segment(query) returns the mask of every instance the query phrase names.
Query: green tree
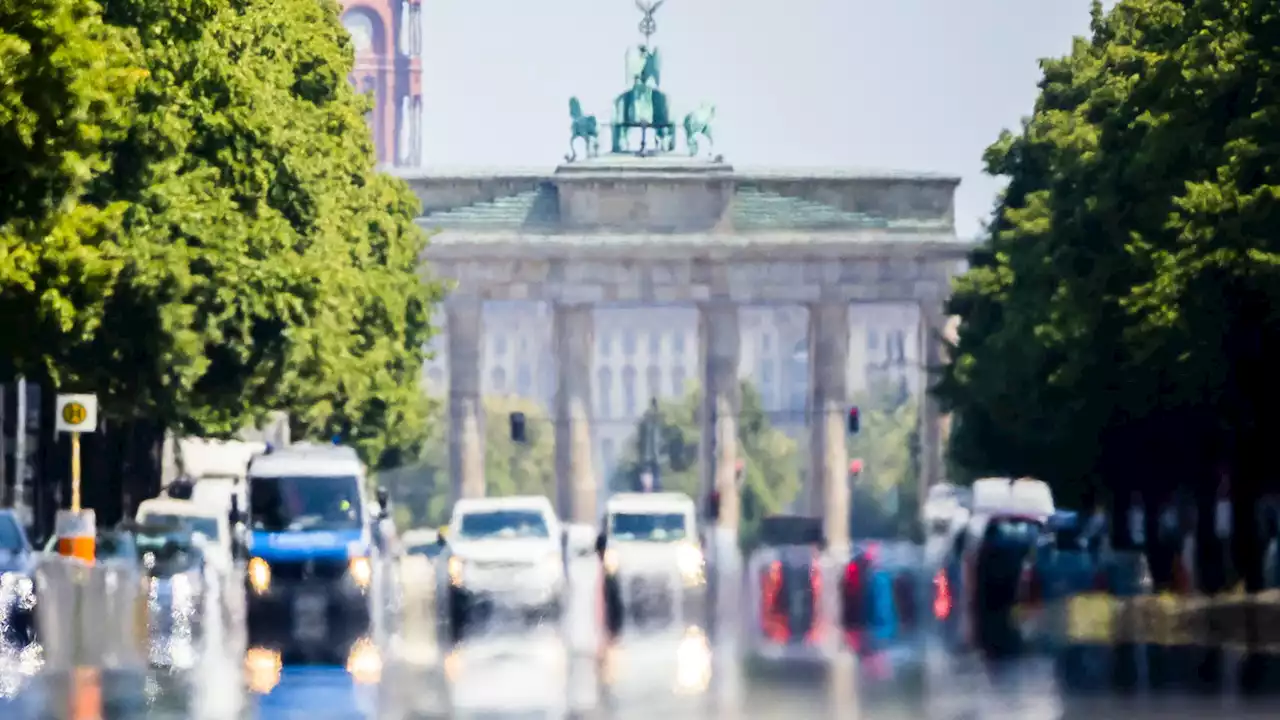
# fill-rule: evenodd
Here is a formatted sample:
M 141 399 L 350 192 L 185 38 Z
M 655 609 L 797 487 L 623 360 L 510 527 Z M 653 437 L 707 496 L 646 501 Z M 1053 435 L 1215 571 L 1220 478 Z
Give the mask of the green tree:
M 538 401 L 512 396 L 488 396 L 483 400 L 485 411 L 485 467 L 486 491 L 489 496 L 541 495 L 555 500 L 554 425 Z M 377 476 L 377 482 L 387 487 L 397 505 L 409 507 L 409 521 L 416 526 L 435 526 L 446 522 L 451 511 L 450 494 L 447 403 L 428 402 L 426 412 L 428 433 L 417 460 L 401 466 L 384 468 Z M 526 444 L 512 442 L 509 423 L 510 413 L 519 411 L 526 415 Z
M 1279 17 L 1272 3 L 1219 0 L 1123 0 L 1107 13 L 1094 4 L 1091 38 L 1077 40 L 1069 57 L 1044 62 L 1040 99 L 1019 133 L 1005 133 L 986 155 L 989 172 L 1010 179 L 993 215 L 989 242 L 973 254 L 970 271 L 958 281 L 951 309 L 962 318 L 960 340 L 938 390 L 956 417 L 951 450 L 959 463 L 976 472 L 1037 475 L 1051 481 L 1060 497 L 1084 499 L 1092 487 L 1111 493 L 1117 517 L 1125 517 L 1130 491 L 1139 490 L 1154 504 L 1180 486 L 1200 495 L 1201 528 L 1208 532 L 1219 463 L 1229 468 L 1238 515 L 1240 563 L 1255 573 L 1252 510 L 1259 492 L 1276 479 L 1262 453 L 1276 428 L 1268 402 L 1280 396 L 1270 360 L 1280 355 L 1276 240 L 1271 229 L 1277 219 L 1277 99 L 1273 79 Z M 1125 541 L 1125 522 L 1117 522 L 1117 541 Z M 1206 534 L 1198 546 L 1207 549 L 1217 541 Z
M 98 4 L 85 0 L 0 0 L 0 125 L 0 234 L 0 337 L 9 341 L 0 356 L 0 379 L 6 380 L 16 373 L 35 375 L 45 369 L 43 349 L 80 344 L 93 335 L 101 321 L 103 306 L 122 267 L 121 250 L 111 242 L 119 228 L 125 207 L 93 197 L 89 186 L 111 164 L 111 147 L 126 135 L 134 117 L 134 92 L 145 77 L 132 32 L 105 24 Z
M 918 409 L 904 382 L 875 383 L 866 391 L 856 395 L 853 400 L 860 413 L 860 429 L 858 434 L 850 437 L 847 443 L 849 459 L 861 460 L 863 468 L 853 485 L 851 516 L 853 536 L 896 536 L 906 531 L 916 517 L 919 469 L 916 451 L 918 431 Z
M 6 222 L 3 236 L 28 240 L 58 228 L 67 239 L 46 245 L 41 263 L 18 257 L 20 267 L 39 267 L 50 277 L 5 284 L 3 318 L 84 317 L 83 324 L 48 322 L 57 333 L 3 333 L 2 355 L 54 387 L 98 392 L 108 422 L 146 427 L 135 459 L 145 459 L 169 427 L 198 435 L 228 436 L 271 409 L 289 410 L 298 437 L 343 437 L 373 466 L 397 464 L 416 453 L 424 435 L 417 383 L 438 285 L 419 279 L 423 234 L 415 225 L 419 204 L 405 183 L 375 171 L 372 140 L 364 116 L 370 104 L 348 85 L 354 55 L 333 0 L 114 0 L 104 5 L 105 31 L 84 19 L 75 31 L 72 20 L 97 10 L 89 2 L 52 25 L 69 38 L 65 57 L 55 36 L 42 47 L 55 66 L 87 67 L 83 79 L 63 71 L 70 109 L 23 110 L 42 77 L 32 73 L 22 96 L 3 100 L 20 121 L 6 137 L 42 136 L 74 128 L 65 154 L 52 144 L 44 159 L 34 154 L 24 177 L 58 178 L 57 163 L 69 164 L 64 190 L 45 192 L 47 207 L 75 208 L 77 199 L 102 210 L 103 219 L 57 221 L 26 209 L 22 223 Z M 47 2 L 11 9 L 12 25 L 34 39 Z M 74 44 L 76 32 L 103 45 L 92 52 Z M 97 84 L 101 100 L 73 95 Z M 112 110 L 118 98 L 131 112 Z
M 799 459 L 795 441 L 771 425 L 758 393 L 749 383 L 743 383 L 741 408 L 738 418 L 738 440 L 744 466 L 744 477 L 741 510 L 740 536 L 744 545 L 751 545 L 757 535 L 760 520 L 767 515 L 780 512 L 793 502 L 799 490 Z M 698 463 L 700 390 L 694 389 L 679 399 L 658 403 L 658 454 L 662 485 L 665 490 L 683 492 L 700 501 Z M 638 448 L 645 426 L 642 419 L 628 449 L 622 456 L 610 484 L 614 491 L 630 491 L 636 487 L 644 464 Z

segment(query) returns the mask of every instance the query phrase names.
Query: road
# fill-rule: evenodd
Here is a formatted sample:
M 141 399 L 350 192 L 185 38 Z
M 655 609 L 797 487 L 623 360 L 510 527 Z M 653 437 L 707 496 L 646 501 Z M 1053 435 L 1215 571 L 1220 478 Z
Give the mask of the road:
M 589 589 L 575 592 L 563 623 L 538 627 L 496 624 L 454 647 L 440 647 L 426 624 L 413 625 L 385 651 L 383 666 L 361 678 L 338 667 L 276 667 L 256 656 L 246 663 L 209 650 L 191 673 L 152 671 L 137 687 L 137 711 L 112 717 L 163 720 L 307 719 L 406 720 L 445 717 L 538 718 L 823 718 L 1035 720 L 1124 717 L 1130 720 L 1229 712 L 1238 717 L 1274 717 L 1280 700 L 1280 659 L 1227 656 L 1225 680 L 1207 680 L 1203 655 L 1161 659 L 1143 654 L 1130 672 L 1124 669 L 1131 654 L 1109 648 L 1073 648 L 1053 654 L 994 659 L 952 646 L 936 631 L 901 638 L 882 634 L 859 655 L 843 652 L 831 666 L 798 663 L 768 664 L 745 657 L 739 644 L 715 641 L 683 626 L 625 636 L 610 646 L 600 641 Z M 20 654 L 0 651 L 0 718 L 35 720 L 66 701 L 50 702 L 35 650 Z M 1123 691 L 1125 673 L 1154 674 L 1159 666 L 1169 671 L 1163 682 L 1145 682 L 1143 690 Z M 577 588 L 594 587 L 593 563 L 574 567 Z M 1261 689 L 1239 692 L 1242 679 L 1260 675 L 1250 683 Z

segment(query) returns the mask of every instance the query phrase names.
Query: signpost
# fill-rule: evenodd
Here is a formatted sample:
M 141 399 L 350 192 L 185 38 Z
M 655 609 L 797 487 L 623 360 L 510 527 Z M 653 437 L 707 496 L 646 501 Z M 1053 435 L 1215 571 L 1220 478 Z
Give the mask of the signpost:
M 83 511 L 81 505 L 81 479 L 80 434 L 95 432 L 97 425 L 98 408 L 96 396 L 89 394 L 59 394 L 56 403 L 56 431 L 69 433 L 71 437 L 71 505 L 69 511 L 59 511 L 55 524 L 58 541 L 59 554 L 80 559 L 92 563 L 95 559 L 96 522 L 93 511 Z

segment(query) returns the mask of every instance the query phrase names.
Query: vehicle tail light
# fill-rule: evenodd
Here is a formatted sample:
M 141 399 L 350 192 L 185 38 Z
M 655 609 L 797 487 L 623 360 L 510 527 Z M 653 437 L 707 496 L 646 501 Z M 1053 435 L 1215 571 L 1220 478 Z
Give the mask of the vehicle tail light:
M 946 570 L 942 569 L 937 572 L 934 579 L 935 594 L 933 608 L 935 617 L 940 620 L 946 620 L 952 612 L 953 604 L 952 592 Z
M 845 570 L 843 584 L 843 621 L 846 626 L 855 626 L 866 622 L 866 589 L 869 581 L 867 577 L 868 567 L 863 557 L 858 557 L 850 561 Z
M 821 569 L 816 559 L 811 563 L 809 574 L 810 589 L 812 596 L 812 621 L 805 639 L 807 643 L 812 643 L 820 639 L 824 620 L 822 604 L 822 586 Z
M 766 638 L 777 643 L 784 643 L 790 640 L 790 631 L 785 610 L 782 606 L 782 592 L 783 588 L 782 565 L 780 561 L 773 561 L 762 575 L 762 609 L 761 626 Z

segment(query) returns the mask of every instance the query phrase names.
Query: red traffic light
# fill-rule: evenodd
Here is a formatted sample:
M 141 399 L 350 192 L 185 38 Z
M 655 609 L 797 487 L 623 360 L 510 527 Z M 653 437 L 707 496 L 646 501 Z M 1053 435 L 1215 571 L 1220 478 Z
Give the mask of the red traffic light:
M 860 429 L 860 416 L 859 409 L 855 406 L 850 409 L 849 412 L 847 422 L 849 434 L 857 434 Z
M 855 475 L 859 475 L 863 469 L 863 462 L 861 458 L 855 458 L 849 461 L 849 473 Z

